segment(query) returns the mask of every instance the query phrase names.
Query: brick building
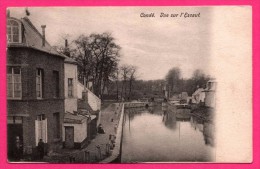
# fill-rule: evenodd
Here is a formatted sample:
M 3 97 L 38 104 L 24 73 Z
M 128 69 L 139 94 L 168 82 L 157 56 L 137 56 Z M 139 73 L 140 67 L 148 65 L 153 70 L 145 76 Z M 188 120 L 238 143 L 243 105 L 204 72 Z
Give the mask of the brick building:
M 17 150 L 15 147 L 18 138 L 21 145 L 21 151 L 24 155 L 37 153 L 36 146 L 41 138 L 45 144 L 46 152 L 51 152 L 56 150 L 62 148 L 62 130 L 64 114 L 64 57 L 55 51 L 45 39 L 45 25 L 42 26 L 42 34 L 39 32 L 27 17 L 19 19 L 8 17 L 7 20 L 7 35 L 8 39 L 7 54 L 7 92 L 8 118 L 7 122 L 8 128 L 8 159 L 13 160 Z
M 84 87 L 78 82 L 77 73 L 77 62 L 71 58 L 66 56 L 64 63 L 65 79 L 64 78 L 65 108 L 65 112 L 63 124 L 63 133 L 62 135 L 64 144 L 64 148 L 82 148 L 87 145 L 90 141 L 92 139 L 95 137 L 97 129 L 96 130 L 97 124 L 97 116 L 100 111 L 101 102 L 100 99 L 87 89 L 84 90 Z M 65 45 L 67 49 L 67 42 L 66 40 Z M 78 94 L 80 91 L 80 96 Z

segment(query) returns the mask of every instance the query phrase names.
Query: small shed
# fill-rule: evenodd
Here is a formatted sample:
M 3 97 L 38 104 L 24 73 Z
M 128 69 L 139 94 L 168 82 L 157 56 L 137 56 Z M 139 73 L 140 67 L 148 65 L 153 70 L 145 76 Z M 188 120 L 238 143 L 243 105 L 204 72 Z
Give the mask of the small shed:
M 85 145 L 87 144 L 88 122 L 88 120 L 92 117 L 86 117 L 88 116 L 81 115 L 76 112 L 72 113 L 68 112 L 66 112 L 64 116 L 63 133 L 63 137 L 64 147 L 67 148 L 81 148 Z

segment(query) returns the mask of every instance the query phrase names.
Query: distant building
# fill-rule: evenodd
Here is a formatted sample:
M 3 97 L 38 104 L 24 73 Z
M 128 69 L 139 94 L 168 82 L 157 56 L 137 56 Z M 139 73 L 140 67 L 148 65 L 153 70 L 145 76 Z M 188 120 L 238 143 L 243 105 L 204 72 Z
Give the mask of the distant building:
M 199 104 L 200 103 L 204 103 L 205 101 L 205 93 L 203 88 L 198 88 L 192 95 L 192 103 Z
M 168 99 L 171 101 L 180 101 L 181 100 L 180 95 L 181 94 L 174 94 Z
M 164 98 L 167 98 L 168 100 L 169 96 L 169 89 L 168 91 L 169 86 L 165 83 L 163 83 L 162 86 L 162 91 Z
M 61 148 L 62 146 L 62 129 L 64 113 L 64 57 L 55 51 L 45 39 L 45 25 L 42 26 L 42 34 L 39 32 L 27 17 L 21 19 L 10 17 L 7 18 L 7 73 L 7 96 L 8 122 L 8 159 L 12 160 L 14 154 L 15 138 L 19 137 L 22 144 L 22 154 L 32 154 L 36 152 L 36 147 L 40 139 L 42 139 L 46 146 L 45 147 L 47 152 L 51 152 Z
M 210 80 L 207 82 L 207 86 L 205 90 L 205 106 L 213 108 L 217 107 L 216 106 L 216 94 L 217 82 L 213 79 L 214 80 Z
M 188 96 L 188 93 L 186 92 L 182 92 L 179 96 L 180 99 L 183 100 L 187 100 Z

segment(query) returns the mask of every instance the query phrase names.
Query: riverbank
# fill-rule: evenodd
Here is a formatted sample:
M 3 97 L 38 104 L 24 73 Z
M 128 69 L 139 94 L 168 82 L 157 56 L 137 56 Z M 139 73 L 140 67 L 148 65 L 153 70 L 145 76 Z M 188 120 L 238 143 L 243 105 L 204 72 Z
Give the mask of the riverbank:
M 200 118 L 203 120 L 207 121 L 208 122 L 213 123 L 214 121 L 214 117 L 215 109 L 209 107 L 201 106 L 194 106 L 196 107 L 192 107 L 191 112 L 191 114 Z
M 44 157 L 43 162 L 56 163 L 97 163 L 107 158 L 111 155 L 113 150 L 108 149 L 108 144 L 112 144 L 110 140 L 111 136 L 116 136 L 117 132 L 117 129 L 121 114 L 122 104 L 120 103 L 113 103 L 108 105 L 104 103 L 104 107 L 101 110 L 101 117 L 100 122 L 104 128 L 105 132 L 104 134 L 97 134 L 95 138 L 91 140 L 90 144 L 88 144 L 85 148 L 81 149 L 62 149 L 61 152 L 57 153 L 53 153 L 52 155 L 46 156 Z

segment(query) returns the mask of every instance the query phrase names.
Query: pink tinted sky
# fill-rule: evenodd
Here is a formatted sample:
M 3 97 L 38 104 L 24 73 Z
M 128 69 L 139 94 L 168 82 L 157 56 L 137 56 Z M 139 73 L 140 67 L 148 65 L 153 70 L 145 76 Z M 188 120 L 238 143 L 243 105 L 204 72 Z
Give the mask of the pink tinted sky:
M 41 25 L 47 25 L 46 32 L 46 37 L 51 45 L 64 45 L 64 41 L 62 37 L 67 34 L 70 42 L 81 34 L 85 34 L 109 32 L 115 37 L 116 41 L 122 48 L 121 52 L 122 56 L 120 60 L 120 64 L 130 64 L 138 67 L 138 75 L 139 79 L 151 80 L 152 79 L 163 79 L 170 68 L 178 66 L 182 72 L 182 77 L 186 78 L 190 77 L 195 69 L 202 69 L 207 75 L 207 66 L 210 59 L 210 29 L 212 17 L 211 18 L 212 7 L 81 7 L 74 8 L 70 7 L 58 8 L 39 8 L 29 7 L 30 14 L 29 18 L 39 31 L 41 31 Z M 170 14 L 191 13 L 200 13 L 200 18 L 170 18 L 172 17 L 164 18 L 159 17 L 161 12 Z M 12 17 L 21 18 L 25 16 L 25 7 L 20 8 L 9 8 Z M 140 17 L 140 13 L 155 13 L 155 18 L 148 18 Z

